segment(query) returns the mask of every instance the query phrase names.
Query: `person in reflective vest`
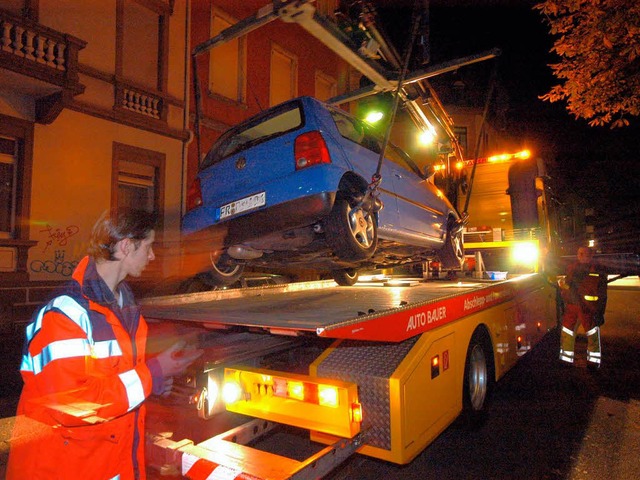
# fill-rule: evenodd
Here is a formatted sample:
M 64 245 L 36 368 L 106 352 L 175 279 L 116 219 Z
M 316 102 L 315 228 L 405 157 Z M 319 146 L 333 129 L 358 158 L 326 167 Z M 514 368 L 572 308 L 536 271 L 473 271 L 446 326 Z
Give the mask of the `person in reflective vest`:
M 604 315 L 607 298 L 607 275 L 604 269 L 593 261 L 593 251 L 587 247 L 580 247 L 577 252 L 577 261 L 569 265 L 566 276 L 559 279 L 559 284 L 565 305 L 562 320 L 560 347 L 560 360 L 568 364 L 573 364 L 575 359 L 575 338 L 579 325 L 581 324 L 587 336 L 587 366 L 592 369 L 598 369 L 601 364 L 601 350 L 600 327 L 604 322 Z
M 24 384 L 19 402 L 6 473 L 6 479 L 112 479 L 125 480 L 145 478 L 144 444 L 145 399 L 153 393 L 163 395 L 170 391 L 173 376 L 181 374 L 202 352 L 196 349 L 184 350 L 182 342 L 177 342 L 153 358 L 146 359 L 147 326 L 130 288 L 124 280 L 129 275 L 137 277 L 154 258 L 155 216 L 145 212 L 129 211 L 103 215 L 93 229 L 89 252 L 78 264 L 70 280 L 56 296 L 37 312 L 26 328 L 26 337 L 20 369 Z

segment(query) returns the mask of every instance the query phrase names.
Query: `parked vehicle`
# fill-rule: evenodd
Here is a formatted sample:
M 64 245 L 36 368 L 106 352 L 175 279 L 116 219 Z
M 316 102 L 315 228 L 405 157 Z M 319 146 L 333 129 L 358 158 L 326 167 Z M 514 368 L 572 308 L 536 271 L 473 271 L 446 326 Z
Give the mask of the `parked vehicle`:
M 404 151 L 389 143 L 380 173 L 382 180 L 378 188 L 368 195 L 370 181 L 377 168 L 383 141 L 370 126 L 339 109 L 309 97 L 300 97 L 274 107 L 232 128 L 222 135 L 207 154 L 187 199 L 188 211 L 183 219 L 183 232 L 187 241 L 190 237 L 212 235 L 221 227 L 226 229 L 223 249 L 211 253 L 212 269 L 208 277 L 221 284 L 230 284 L 239 278 L 245 265 L 268 267 L 297 266 L 330 272 L 339 285 L 352 285 L 357 279 L 359 269 L 383 268 L 423 261 L 437 257 L 445 268 L 459 268 L 464 258 L 462 242 L 462 222 L 454 207 L 429 179 L 433 172 L 428 168 L 421 169 Z

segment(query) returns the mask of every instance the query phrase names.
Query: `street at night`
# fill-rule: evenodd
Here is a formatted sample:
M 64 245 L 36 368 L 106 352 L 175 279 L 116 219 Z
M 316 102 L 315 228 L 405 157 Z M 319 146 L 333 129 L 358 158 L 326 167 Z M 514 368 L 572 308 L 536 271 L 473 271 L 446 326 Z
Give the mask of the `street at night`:
M 167 480 L 640 480 L 640 145 L 640 2 L 634 0 L 313 0 L 14 0 L 0 4 L 0 349 L 0 479 Z

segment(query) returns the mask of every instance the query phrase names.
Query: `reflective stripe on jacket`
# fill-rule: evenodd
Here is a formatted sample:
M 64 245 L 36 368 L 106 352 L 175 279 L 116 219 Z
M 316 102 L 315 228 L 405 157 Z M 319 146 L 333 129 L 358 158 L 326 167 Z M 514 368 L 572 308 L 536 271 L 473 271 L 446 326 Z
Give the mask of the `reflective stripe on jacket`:
M 6 479 L 105 479 L 118 478 L 122 480 L 144 478 L 144 407 L 142 403 L 152 390 L 152 376 L 144 360 L 147 335 L 147 326 L 128 286 L 122 283 L 118 289 L 124 300 L 122 308 L 118 307 L 112 294 L 97 274 L 94 261 L 87 257 L 81 260 L 64 292 L 38 311 L 27 328 L 21 368 L 24 385 L 18 408 Z
M 607 273 L 603 268 L 596 264 L 582 264 L 576 263 L 569 265 L 565 281 L 569 289 L 563 292 L 563 298 L 567 304 L 571 304 L 580 305 L 586 313 L 593 315 L 599 314 L 603 314 L 606 306 L 607 294 Z

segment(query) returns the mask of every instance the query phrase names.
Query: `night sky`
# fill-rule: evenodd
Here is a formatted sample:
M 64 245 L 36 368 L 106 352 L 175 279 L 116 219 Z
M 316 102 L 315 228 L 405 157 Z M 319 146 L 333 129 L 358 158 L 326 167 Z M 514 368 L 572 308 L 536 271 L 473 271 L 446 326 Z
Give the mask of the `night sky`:
M 493 107 L 499 107 L 504 115 L 501 126 L 506 134 L 518 137 L 530 145 L 535 154 L 543 158 L 548 167 L 552 186 L 560 202 L 565 203 L 577 197 L 587 206 L 595 209 L 597 226 L 606 231 L 625 230 L 625 242 L 640 253 L 640 118 L 630 117 L 631 127 L 611 130 L 607 127 L 589 127 L 586 121 L 576 119 L 567 112 L 563 103 L 544 102 L 538 98 L 557 82 L 548 65 L 558 60 L 550 51 L 553 41 L 539 12 L 530 8 L 537 2 L 501 0 L 430 0 L 429 44 L 430 65 L 498 47 L 503 51 L 498 59 L 467 67 L 432 82 L 437 87 L 438 81 L 453 81 L 457 78 L 478 81 L 478 88 L 488 89 L 490 72 L 496 62 L 498 84 L 505 97 L 493 99 Z M 401 53 L 406 43 L 402 33 L 410 30 L 412 1 L 378 1 L 378 13 L 385 21 L 385 29 Z

